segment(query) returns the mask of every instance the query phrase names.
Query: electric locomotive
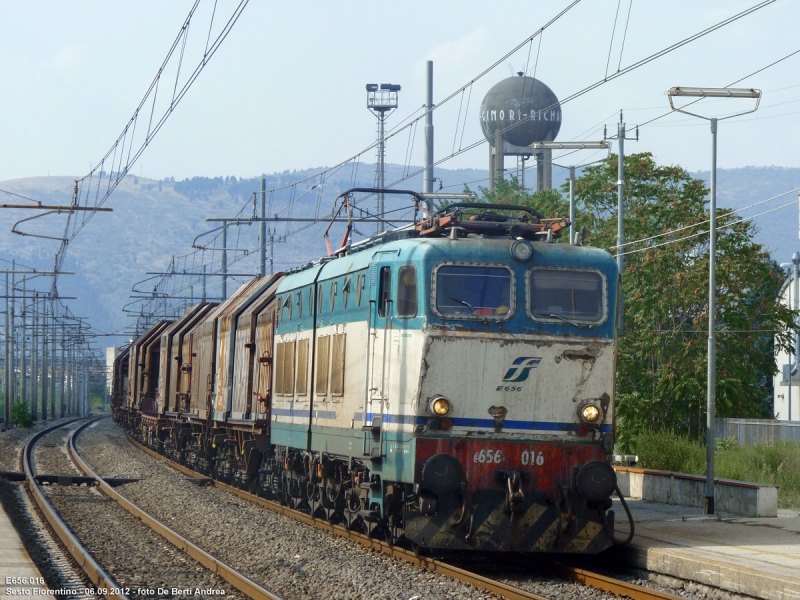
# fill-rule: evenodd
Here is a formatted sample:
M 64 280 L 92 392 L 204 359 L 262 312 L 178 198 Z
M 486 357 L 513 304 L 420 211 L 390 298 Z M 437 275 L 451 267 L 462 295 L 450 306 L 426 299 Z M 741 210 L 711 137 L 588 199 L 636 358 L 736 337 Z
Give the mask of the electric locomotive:
M 423 549 L 584 553 L 600 552 L 615 543 L 611 496 L 618 489 L 610 460 L 614 439 L 614 397 L 618 276 L 615 262 L 608 252 L 575 244 L 553 243 L 568 220 L 544 218 L 527 207 L 455 203 L 432 214 L 424 209 L 422 196 L 409 192 L 424 215 L 416 224 L 350 245 L 348 234 L 332 256 L 274 277 L 254 280 L 192 326 L 168 326 L 183 333 L 184 354 L 173 357 L 193 381 L 170 383 L 160 374 L 163 402 L 145 406 L 144 396 L 119 402 L 118 417 L 159 449 L 209 474 L 323 518 L 395 542 L 406 542 Z M 142 360 L 131 355 L 118 358 L 132 365 L 128 388 Z M 160 353 L 171 341 L 162 324 Z

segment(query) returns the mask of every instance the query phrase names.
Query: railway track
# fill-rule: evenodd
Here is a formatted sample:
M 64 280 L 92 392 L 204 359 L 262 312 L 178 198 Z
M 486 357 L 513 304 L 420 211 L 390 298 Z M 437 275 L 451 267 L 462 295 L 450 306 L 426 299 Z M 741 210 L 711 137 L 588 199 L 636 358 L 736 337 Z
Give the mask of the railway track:
M 280 514 L 343 538 L 356 542 L 365 547 L 411 564 L 431 572 L 438 573 L 510 600 L 548 600 L 546 597 L 518 588 L 431 557 L 423 556 L 411 551 L 328 522 L 255 495 L 219 481 L 208 478 L 208 484 L 228 491 L 238 497 Z M 553 561 L 552 572 L 559 577 L 577 582 L 602 591 L 636 600 L 674 600 L 679 597 L 650 588 L 633 584 L 588 570 Z M 126 437 L 133 446 L 157 460 L 162 461 L 178 471 L 192 478 L 198 478 L 198 473 L 157 453 L 126 433 Z M 514 562 L 532 564 L 533 558 L 524 556 L 516 556 Z M 537 555 L 536 562 L 542 564 L 542 557 Z
M 96 594 L 111 598 L 126 599 L 133 595 L 158 596 L 168 595 L 141 585 L 130 585 L 125 581 L 119 581 L 103 567 L 83 541 L 71 530 L 70 523 L 73 527 L 87 519 L 86 514 L 68 519 L 58 509 L 67 506 L 71 499 L 90 506 L 96 499 L 87 496 L 85 487 L 80 493 L 58 494 L 52 487 L 49 494 L 44 488 L 42 481 L 65 484 L 85 484 L 97 486 L 102 493 L 133 516 L 123 527 L 129 529 L 146 526 L 204 567 L 212 576 L 228 582 L 245 597 L 255 600 L 282 600 L 279 596 L 264 588 L 244 575 L 200 548 L 148 514 L 116 492 L 107 480 L 98 476 L 81 457 L 75 446 L 75 438 L 97 420 L 85 422 L 67 437 L 67 452 L 73 464 L 83 473 L 84 477 L 61 473 L 48 477 L 36 472 L 37 457 L 35 451 L 42 438 L 65 427 L 62 423 L 39 432 L 29 440 L 23 451 L 23 465 L 31 494 L 50 526 L 77 563 L 94 585 Z M 194 568 L 172 548 L 173 557 L 179 563 L 185 563 L 184 572 Z M 103 554 L 103 545 L 95 541 L 93 551 Z M 208 577 L 189 577 L 186 581 L 210 581 Z M 53 451 L 62 452 L 58 445 L 51 443 L 46 446 Z M 112 525 L 106 524 L 107 534 L 111 535 L 115 529 Z M 63 463 L 63 458 L 56 456 L 55 464 Z M 154 544 L 147 546 L 137 545 L 153 551 Z M 150 563 L 164 561 L 163 557 L 155 561 L 150 556 Z M 133 532 L 134 537 L 143 538 L 142 534 Z M 238 597 L 228 591 L 225 596 Z M 171 570 L 170 574 L 174 576 L 179 571 Z M 125 544 L 125 540 L 119 540 L 118 544 Z M 40 447 L 40 453 L 48 450 Z M 183 581 L 179 588 L 186 587 Z M 110 545 L 117 543 L 112 539 Z
M 49 500 L 42 486 L 37 480 L 33 453 L 38 442 L 47 435 L 78 419 L 66 423 L 62 423 L 45 429 L 34 435 L 26 444 L 23 450 L 23 469 L 28 485 L 28 490 L 34 501 L 50 526 L 69 553 L 86 575 L 97 588 L 113 590 L 118 587 L 116 583 L 96 561 L 62 520 Z M 115 598 L 125 598 L 125 596 L 109 593 L 106 597 Z

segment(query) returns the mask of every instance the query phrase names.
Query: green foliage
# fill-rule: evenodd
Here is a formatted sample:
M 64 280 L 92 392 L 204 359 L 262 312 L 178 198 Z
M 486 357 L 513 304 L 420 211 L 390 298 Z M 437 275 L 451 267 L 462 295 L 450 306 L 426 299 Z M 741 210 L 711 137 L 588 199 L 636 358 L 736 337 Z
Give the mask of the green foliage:
M 90 394 L 89 399 L 89 410 L 92 412 L 102 412 L 103 408 L 103 396 L 96 394 Z
M 18 401 L 12 404 L 11 413 L 12 421 L 17 427 L 28 428 L 32 427 L 35 424 L 26 402 Z
M 630 438 L 629 444 L 626 449 L 639 457 L 637 467 L 649 469 L 689 473 L 699 473 L 705 471 L 706 460 L 705 446 L 701 443 L 691 439 L 685 435 L 680 435 L 670 431 L 664 431 L 658 432 L 646 431 Z
M 623 286 L 625 314 L 618 365 L 617 406 L 622 437 L 647 430 L 673 430 L 702 438 L 705 424 L 708 305 L 708 251 L 706 187 L 680 167 L 657 165 L 650 154 L 636 154 L 625 158 L 625 239 L 638 240 L 661 234 L 668 234 L 645 243 L 626 246 L 625 267 Z M 784 277 L 766 251 L 752 241 L 755 230 L 751 222 L 738 223 L 730 210 L 719 210 L 716 279 L 717 300 L 717 417 L 767 417 L 771 398 L 764 384 L 766 378 L 777 372 L 772 348 L 773 330 L 788 331 L 795 315 L 776 300 Z M 615 245 L 617 224 L 616 157 L 612 156 L 608 161 L 587 169 L 575 185 L 583 220 L 590 222 L 587 243 L 609 248 Z M 788 335 L 781 342 L 789 344 Z
M 659 166 L 648 152 L 625 158 L 625 236 L 628 241 L 649 240 L 624 246 L 625 268 L 622 279 L 624 302 L 624 327 L 620 334 L 616 392 L 618 435 L 622 443 L 648 431 L 674 431 L 690 438 L 703 438 L 705 427 L 708 309 L 708 231 L 707 190 L 701 180 L 693 179 L 681 166 Z M 777 300 L 784 274 L 763 248 L 752 241 L 756 230 L 751 222 L 739 222 L 729 209 L 718 210 L 716 286 L 717 352 L 716 410 L 719 417 L 757 418 L 771 416 L 771 396 L 766 383 L 776 371 L 773 333 L 779 330 L 778 346 L 788 348 L 795 314 Z M 588 232 L 584 243 L 616 252 L 617 218 L 617 155 L 585 170 L 575 182 L 576 206 L 576 229 L 586 226 Z M 529 193 L 513 177 L 507 180 L 498 177 L 494 191 L 479 187 L 483 201 L 530 206 L 549 218 L 568 215 L 567 185 L 560 191 Z
M 770 444 L 759 444 L 751 446 L 740 446 L 734 438 L 717 439 L 715 455 L 715 477 L 773 485 L 778 485 L 778 502 L 780 508 L 800 508 L 800 441 L 780 441 Z M 630 437 L 627 449 L 639 456 L 638 467 L 704 475 L 706 471 L 705 445 L 681 435 L 666 431 L 656 433 L 649 431 Z

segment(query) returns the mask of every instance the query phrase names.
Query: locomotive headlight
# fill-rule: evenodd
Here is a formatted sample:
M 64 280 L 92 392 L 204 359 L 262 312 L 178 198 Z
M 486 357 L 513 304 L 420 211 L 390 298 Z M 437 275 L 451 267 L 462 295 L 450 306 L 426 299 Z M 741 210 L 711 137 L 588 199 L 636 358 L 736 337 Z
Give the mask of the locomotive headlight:
M 448 399 L 442 396 L 439 396 L 434 398 L 431 402 L 430 406 L 431 412 L 435 415 L 440 416 L 444 416 L 448 414 L 451 409 L 451 405 Z
M 512 245 L 510 249 L 511 256 L 517 260 L 523 262 L 529 260 L 533 253 L 533 248 L 527 241 L 521 240 L 517 240 Z
M 583 420 L 588 423 L 594 423 L 599 419 L 600 415 L 600 410 L 596 405 L 592 404 L 588 404 L 582 408 L 580 413 Z

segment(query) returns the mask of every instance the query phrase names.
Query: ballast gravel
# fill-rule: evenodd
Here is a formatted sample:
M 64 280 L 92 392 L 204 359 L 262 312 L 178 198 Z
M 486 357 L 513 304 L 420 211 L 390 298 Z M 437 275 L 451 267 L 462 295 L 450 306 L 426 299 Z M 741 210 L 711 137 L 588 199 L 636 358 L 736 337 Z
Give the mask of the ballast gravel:
M 116 488 L 120 493 L 200 546 L 287 600 L 333 599 L 476 599 L 497 597 L 471 586 L 368 550 L 356 544 L 270 511 L 218 488 L 195 486 L 182 474 L 136 449 L 126 440 L 123 431 L 107 421 L 83 433 L 78 441 L 78 451 L 104 477 L 135 477 L 143 480 Z M 507 582 L 551 598 L 599 599 L 612 597 L 607 594 L 581 585 L 545 576 L 538 576 L 522 581 Z
M 195 486 L 182 474 L 140 451 L 128 442 L 123 431 L 107 419 L 81 435 L 78 441 L 79 453 L 104 477 L 137 477 L 143 480 L 117 488 L 123 495 L 203 548 L 287 600 L 328 599 L 392 599 L 405 600 L 497 598 L 471 586 L 365 549 L 359 545 L 270 511 L 219 488 Z M 616 597 L 599 590 L 554 577 L 549 574 L 511 566 L 500 560 L 474 561 L 466 559 L 464 568 L 547 598 L 575 600 L 598 600 Z M 743 597 L 681 581 L 652 581 L 614 574 L 625 580 L 691 600 L 737 600 Z
M 50 502 L 67 525 L 100 564 L 131 597 L 169 597 L 175 595 L 172 589 L 190 590 L 189 597 L 218 598 L 223 591 L 226 598 L 237 600 L 247 598 L 220 577 L 199 564 L 110 499 L 90 486 L 45 486 Z M 66 452 L 66 440 L 70 430 L 62 428 L 43 437 L 35 449 L 36 470 L 40 474 L 79 474 L 79 470 L 73 465 Z
M 55 424 L 68 421 L 70 419 L 57 419 L 57 420 L 45 422 L 40 422 L 31 428 L 14 428 L 0 433 L 0 471 L 12 471 L 17 472 L 22 471 L 21 457 L 23 448 L 27 441 L 39 431 Z

